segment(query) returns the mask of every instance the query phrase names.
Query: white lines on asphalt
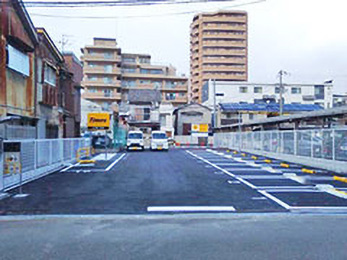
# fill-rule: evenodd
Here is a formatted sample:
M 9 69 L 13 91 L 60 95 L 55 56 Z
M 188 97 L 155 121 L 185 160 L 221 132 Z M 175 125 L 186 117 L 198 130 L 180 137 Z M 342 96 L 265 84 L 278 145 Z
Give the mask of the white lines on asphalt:
M 288 210 L 290 210 L 291 207 L 286 203 L 274 196 L 270 194 L 266 191 L 258 190 L 258 192 L 262 194 L 262 195 L 275 202 L 284 208 Z
M 267 198 L 265 197 L 253 197 L 250 199 L 255 200 L 267 200 Z
M 334 186 L 330 185 L 323 184 L 319 184 L 319 185 L 314 186 L 319 190 L 330 194 L 344 199 L 347 199 L 347 194 L 344 192 L 339 191 L 334 188 Z
M 295 189 L 290 188 L 288 189 L 279 189 L 276 187 L 271 187 L 273 188 L 272 190 L 270 186 L 266 189 L 263 190 L 270 193 L 305 193 L 321 193 L 321 191 L 312 188 L 304 189 L 299 189 L 301 190 Z
M 75 163 L 77 164 L 73 164 L 69 166 L 66 168 L 65 168 L 59 172 L 65 172 L 74 167 L 79 165 L 79 163 Z
M 147 207 L 147 212 L 234 212 L 236 211 L 234 207 L 232 206 L 151 206 Z
M 289 190 L 299 192 L 302 190 L 311 190 L 315 188 L 312 186 L 257 186 L 255 187 L 259 190 Z
M 108 171 L 114 167 L 125 155 L 125 154 L 124 152 L 121 156 L 110 165 L 104 170 L 107 171 Z
M 236 181 L 228 180 L 227 182 L 230 184 L 240 184 L 240 181 Z
M 118 154 L 114 153 L 108 153 L 106 157 L 106 154 L 104 153 L 100 154 L 98 154 L 98 155 L 92 158 L 92 160 L 98 160 L 96 161 L 104 160 L 110 160 L 115 156 Z M 107 159 L 106 158 L 107 156 Z
M 254 175 L 242 175 L 242 178 L 247 179 L 267 179 L 271 180 L 280 179 L 287 179 L 281 175 L 258 175 L 260 176 Z

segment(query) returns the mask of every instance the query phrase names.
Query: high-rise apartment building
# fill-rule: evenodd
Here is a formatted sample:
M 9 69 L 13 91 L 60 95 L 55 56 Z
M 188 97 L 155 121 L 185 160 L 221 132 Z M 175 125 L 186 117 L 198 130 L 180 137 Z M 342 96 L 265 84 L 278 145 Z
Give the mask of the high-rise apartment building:
M 204 13 L 196 15 L 191 23 L 190 62 L 191 81 L 190 92 L 190 101 L 201 103 L 202 85 L 210 79 L 226 81 L 248 81 L 248 75 L 247 37 L 247 13 L 243 11 L 221 11 L 216 13 Z
M 113 102 L 121 102 L 121 49 L 117 47 L 116 39 L 100 38 L 94 38 L 94 45 L 88 45 L 82 50 L 83 54 L 82 60 L 83 62 L 83 72 L 84 76 L 82 85 L 84 86 L 85 90 L 83 94 L 83 98 L 94 102 L 102 106 L 106 110 L 108 110 Z
M 130 90 L 157 90 L 160 94 L 160 101 L 166 101 L 171 103 L 176 106 L 188 103 L 188 78 L 184 76 L 177 76 L 176 69 L 171 66 L 159 65 L 151 64 L 151 56 L 146 54 L 139 54 L 121 53 L 121 49 L 117 46 L 116 39 L 94 38 L 94 45 L 83 48 L 84 76 L 83 85 L 86 89 L 82 97 L 86 99 L 101 105 L 104 110 L 110 110 L 112 103 L 125 103 L 129 101 L 128 96 Z M 137 92 L 140 93 L 150 93 L 148 92 Z

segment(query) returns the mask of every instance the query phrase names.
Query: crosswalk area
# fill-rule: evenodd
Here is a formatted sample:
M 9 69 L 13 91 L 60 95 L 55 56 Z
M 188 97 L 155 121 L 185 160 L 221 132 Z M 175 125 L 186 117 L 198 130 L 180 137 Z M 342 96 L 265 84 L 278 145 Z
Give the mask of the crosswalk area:
M 187 150 L 186 152 L 197 160 L 205 163 L 209 170 L 215 174 L 216 170 L 225 175 L 232 178 L 231 182 L 241 185 L 245 185 L 259 193 L 259 197 L 255 200 L 269 200 L 279 205 L 286 210 L 292 212 L 322 212 L 347 213 L 347 183 L 336 179 L 332 173 L 318 169 L 307 169 L 301 165 L 288 164 L 281 161 L 254 155 L 223 150 L 206 149 L 204 150 Z

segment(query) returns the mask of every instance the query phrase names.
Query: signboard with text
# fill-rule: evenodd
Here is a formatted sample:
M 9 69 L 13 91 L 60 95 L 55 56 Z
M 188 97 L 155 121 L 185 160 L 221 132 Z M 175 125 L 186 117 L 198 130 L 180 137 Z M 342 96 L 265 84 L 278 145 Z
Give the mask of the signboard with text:
M 88 129 L 96 129 L 94 130 L 101 129 L 105 129 L 105 130 L 109 129 L 110 125 L 110 114 L 108 113 L 88 113 L 88 120 L 87 125 Z

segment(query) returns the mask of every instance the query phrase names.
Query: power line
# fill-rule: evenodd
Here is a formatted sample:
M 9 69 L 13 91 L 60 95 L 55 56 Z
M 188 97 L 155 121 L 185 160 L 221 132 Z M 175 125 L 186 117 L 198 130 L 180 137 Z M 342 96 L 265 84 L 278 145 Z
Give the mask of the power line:
M 79 16 L 55 15 L 36 13 L 31 13 L 32 16 L 42 17 L 53 18 L 75 19 L 98 19 L 102 20 L 113 19 L 119 19 L 136 18 L 157 17 L 165 16 L 193 14 L 201 11 L 197 10 L 193 10 L 195 11 L 174 12 L 170 13 L 162 13 L 151 15 L 138 15 L 118 16 Z M 239 7 L 264 2 L 267 0 L 256 0 L 258 1 L 246 2 L 248 3 L 237 4 L 230 6 L 224 7 L 224 9 Z
M 76 7 L 100 7 L 123 6 L 134 6 L 155 5 L 188 4 L 202 3 L 215 2 L 233 2 L 238 0 L 120 0 L 116 1 L 69 1 L 65 2 L 59 1 L 24 1 L 26 2 L 20 1 L 27 7 L 42 7 L 46 8 L 49 7 L 54 8 L 67 7 L 71 8 Z M 0 1 L 3 3 L 11 3 L 11 1 Z

